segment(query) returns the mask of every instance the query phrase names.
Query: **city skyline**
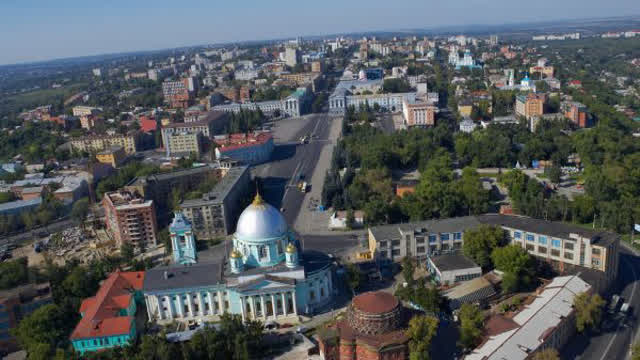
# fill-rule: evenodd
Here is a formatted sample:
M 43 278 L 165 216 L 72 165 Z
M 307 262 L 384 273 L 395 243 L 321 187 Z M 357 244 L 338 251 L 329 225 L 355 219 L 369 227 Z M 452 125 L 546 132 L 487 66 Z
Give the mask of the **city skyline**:
M 28 7 L 17 1 L 4 2 L 0 7 L 0 33 L 15 35 L 0 38 L 0 48 L 5 49 L 0 56 L 0 65 L 34 62 L 65 58 L 137 51 L 155 50 L 203 44 L 276 39 L 300 36 L 320 36 L 339 33 L 387 31 L 467 25 L 510 24 L 583 18 L 634 15 L 638 9 L 633 0 L 622 0 L 610 5 L 608 9 L 602 9 L 599 2 L 570 0 L 557 3 L 546 0 L 533 4 L 524 11 L 516 4 L 501 0 L 488 7 L 480 1 L 469 1 L 465 4 L 455 3 L 420 2 L 416 0 L 408 0 L 392 4 L 357 0 L 344 4 L 334 0 L 310 4 L 281 0 L 277 4 L 254 2 L 240 4 L 212 4 L 201 1 L 191 2 L 192 7 L 186 9 L 164 0 L 153 2 L 137 1 L 134 5 L 118 0 L 106 10 L 95 4 L 72 0 L 60 5 L 39 0 L 30 3 Z M 548 8 L 554 8 L 553 15 L 549 15 Z

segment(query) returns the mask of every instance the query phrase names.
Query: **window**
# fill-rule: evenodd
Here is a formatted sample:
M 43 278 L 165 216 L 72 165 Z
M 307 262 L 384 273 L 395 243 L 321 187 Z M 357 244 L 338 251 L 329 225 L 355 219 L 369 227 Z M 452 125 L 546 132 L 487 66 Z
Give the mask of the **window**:
M 419 246 L 421 247 L 417 247 L 417 252 L 420 253 L 424 253 L 425 251 L 425 247 L 423 246 Z
M 538 236 L 538 243 L 541 244 L 545 245 L 547 244 L 547 240 L 546 236 Z
M 565 252 L 564 254 L 564 258 L 571 260 L 573 259 L 573 254 L 569 252 Z
M 448 233 L 443 233 L 440 235 L 441 241 L 448 241 L 450 236 L 450 234 Z
M 421 237 L 416 237 L 416 243 L 419 244 L 423 244 L 425 242 L 424 237 L 420 236 Z
M 393 250 L 392 251 L 392 256 L 398 256 L 400 255 L 400 251 L 399 249 L 395 249 Z
M 447 244 L 442 244 L 441 249 L 441 250 L 445 251 L 449 250 L 449 245 Z
M 535 246 L 531 244 L 527 244 L 526 246 L 526 250 L 529 251 L 533 251 L 535 250 Z
M 279 241 L 277 243 L 277 255 L 283 254 L 282 253 L 282 243 L 283 242 Z
M 399 246 L 400 244 L 400 240 L 392 240 L 392 246 Z
M 379 243 L 379 247 L 384 248 L 387 246 L 387 242 L 385 241 L 380 241 Z
M 551 256 L 560 257 L 560 251 L 556 249 L 551 249 Z
M 436 235 L 430 235 L 428 237 L 429 239 L 429 243 L 434 243 L 438 240 L 437 239 Z
M 601 249 L 597 248 L 594 247 L 592 250 L 592 254 L 595 255 L 599 256 L 600 254 L 601 256 Z
M 514 231 L 513 235 L 515 239 L 521 239 L 521 232 L 517 231 Z
M 534 235 L 530 234 L 526 234 L 525 238 L 526 238 L 527 241 L 533 242 L 534 240 Z
M 461 240 L 462 238 L 462 234 L 461 232 L 457 232 L 453 234 L 454 238 L 454 240 Z
M 561 241 L 557 239 L 552 239 L 551 243 L 552 245 L 552 247 L 559 248 L 561 248 Z
M 574 248 L 574 243 L 572 242 L 568 242 L 568 241 L 564 243 L 564 248 L 568 250 L 573 250 Z
M 538 252 L 543 254 L 547 254 L 547 248 L 542 246 L 538 246 Z
M 268 250 L 266 246 L 262 245 L 263 246 L 259 246 L 259 258 L 262 259 L 267 258 L 268 256 Z

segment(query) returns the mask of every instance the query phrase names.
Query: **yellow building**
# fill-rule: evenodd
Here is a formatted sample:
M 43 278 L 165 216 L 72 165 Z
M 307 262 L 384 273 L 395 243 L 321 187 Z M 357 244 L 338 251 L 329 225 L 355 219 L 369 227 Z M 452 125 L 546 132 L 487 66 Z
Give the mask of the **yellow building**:
M 123 163 L 127 156 L 125 152 L 123 147 L 118 145 L 114 145 L 96 154 L 96 158 L 98 162 L 103 163 L 109 164 L 116 168 L 120 166 Z
M 115 145 L 123 147 L 124 151 L 128 155 L 134 154 L 137 149 L 138 139 L 139 133 L 133 133 L 125 135 L 97 136 L 87 136 L 71 140 L 71 145 L 74 150 L 90 152 L 99 152 Z

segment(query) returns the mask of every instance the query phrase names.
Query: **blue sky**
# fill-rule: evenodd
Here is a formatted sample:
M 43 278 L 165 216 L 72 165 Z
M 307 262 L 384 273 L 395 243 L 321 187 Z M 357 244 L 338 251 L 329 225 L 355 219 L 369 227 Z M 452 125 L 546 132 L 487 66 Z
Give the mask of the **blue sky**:
M 246 0 L 242 1 L 200 0 L 126 0 L 0 0 L 0 64 L 138 50 L 148 50 L 199 44 L 231 41 L 328 34 L 341 32 L 394 29 L 469 24 L 498 24 L 543 20 L 640 14 L 639 0 L 544 0 L 528 1 L 508 0 L 298 0 Z

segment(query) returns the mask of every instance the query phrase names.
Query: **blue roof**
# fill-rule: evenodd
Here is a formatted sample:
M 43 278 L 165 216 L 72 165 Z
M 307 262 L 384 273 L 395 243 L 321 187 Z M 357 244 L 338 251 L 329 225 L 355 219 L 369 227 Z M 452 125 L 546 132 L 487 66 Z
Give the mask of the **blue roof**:
M 7 213 L 14 212 L 29 208 L 34 208 L 38 206 L 42 203 L 42 197 L 37 197 L 29 200 L 19 200 L 0 204 L 0 213 Z

